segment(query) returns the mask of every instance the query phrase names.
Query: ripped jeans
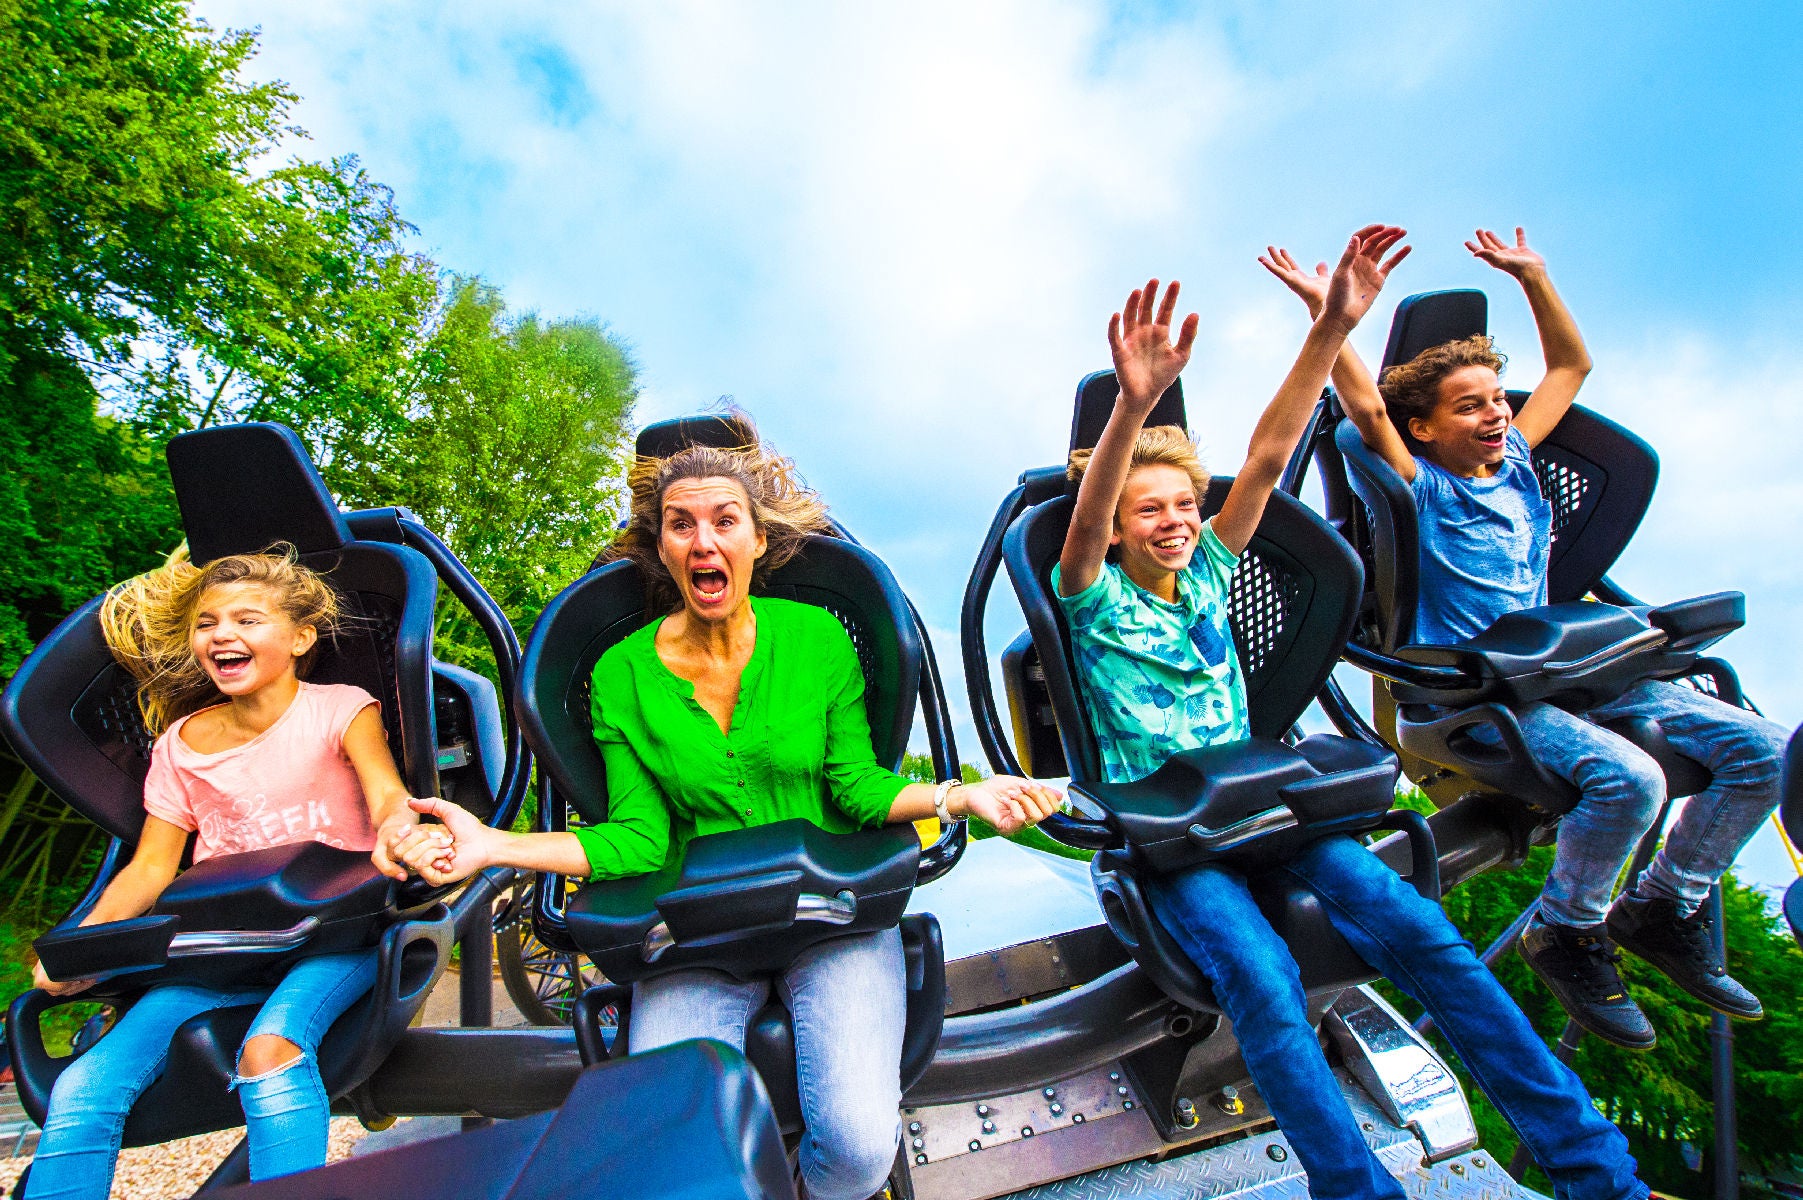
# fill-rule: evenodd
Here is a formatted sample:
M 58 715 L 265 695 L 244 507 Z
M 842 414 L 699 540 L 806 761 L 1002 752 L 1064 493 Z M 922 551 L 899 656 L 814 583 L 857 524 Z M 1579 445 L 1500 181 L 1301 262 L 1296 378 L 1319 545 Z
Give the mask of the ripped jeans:
M 320 1041 L 335 1020 L 374 986 L 378 966 L 374 949 L 301 959 L 275 987 L 225 991 L 190 985 L 168 985 L 145 992 L 101 1040 L 66 1069 L 54 1084 L 44 1128 L 27 1184 L 26 1200 L 103 1200 L 108 1195 L 126 1119 L 137 1098 L 163 1074 L 174 1034 L 184 1022 L 209 1011 L 263 1002 L 246 1038 L 275 1035 L 301 1048 L 302 1055 L 263 1075 L 232 1080 L 246 1117 L 252 1180 L 267 1179 L 322 1165 L 326 1158 L 329 1104 L 314 1058 Z

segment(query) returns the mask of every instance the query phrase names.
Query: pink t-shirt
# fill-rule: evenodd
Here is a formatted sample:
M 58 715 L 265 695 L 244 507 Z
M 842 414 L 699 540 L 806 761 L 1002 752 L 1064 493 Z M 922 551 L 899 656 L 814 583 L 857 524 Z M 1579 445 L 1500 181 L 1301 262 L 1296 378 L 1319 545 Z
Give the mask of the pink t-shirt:
M 302 681 L 295 699 L 273 725 L 247 743 L 218 753 L 204 754 L 189 747 L 179 735 L 188 718 L 177 721 L 156 742 L 144 788 L 146 811 L 196 835 L 193 861 L 310 840 L 349 850 L 373 850 L 375 837 L 361 785 L 342 745 L 348 725 L 366 707 L 380 703 L 362 688 L 349 685 L 315 685 Z

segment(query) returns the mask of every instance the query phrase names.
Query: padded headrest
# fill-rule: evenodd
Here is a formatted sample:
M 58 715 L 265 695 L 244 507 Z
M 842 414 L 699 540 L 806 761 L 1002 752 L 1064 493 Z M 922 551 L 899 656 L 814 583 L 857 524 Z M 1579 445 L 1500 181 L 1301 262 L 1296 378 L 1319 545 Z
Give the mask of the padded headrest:
M 1794 846 L 1803 846 L 1803 728 L 1799 728 L 1789 741 L 1785 763 L 1781 818 L 1784 827 Z
M 302 555 L 339 550 L 353 538 L 333 497 L 318 474 L 303 443 L 291 429 L 273 422 L 216 426 L 180 435 L 169 442 L 165 452 L 193 563 L 202 564 L 228 555 L 260 552 L 275 542 L 291 542 Z
M 639 434 L 635 443 L 635 454 L 640 457 L 661 458 L 668 457 L 691 446 L 698 445 L 727 449 L 742 447 L 752 441 L 744 424 L 735 416 L 728 414 L 703 414 L 665 420 L 646 426 Z
M 1412 295 L 1401 301 L 1394 315 L 1382 363 L 1383 369 L 1409 361 L 1424 350 L 1451 341 L 1487 332 L 1487 298 L 1483 292 L 1475 289 L 1454 289 Z
M 1077 386 L 1068 452 L 1095 447 L 1112 412 L 1119 389 L 1112 369 L 1089 374 Z M 1144 423 L 1146 427 L 1173 425 L 1188 429 L 1180 378 L 1164 393 Z

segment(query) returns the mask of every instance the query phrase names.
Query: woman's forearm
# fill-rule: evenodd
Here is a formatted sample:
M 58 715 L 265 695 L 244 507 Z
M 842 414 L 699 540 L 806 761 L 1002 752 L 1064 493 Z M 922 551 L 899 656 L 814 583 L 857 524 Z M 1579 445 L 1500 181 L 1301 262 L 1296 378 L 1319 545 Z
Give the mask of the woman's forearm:
M 547 872 L 586 879 L 591 873 L 590 863 L 582 844 L 575 834 L 567 832 L 540 832 L 516 834 L 493 830 L 494 836 L 491 846 L 485 847 L 485 865 L 511 866 L 521 869 Z

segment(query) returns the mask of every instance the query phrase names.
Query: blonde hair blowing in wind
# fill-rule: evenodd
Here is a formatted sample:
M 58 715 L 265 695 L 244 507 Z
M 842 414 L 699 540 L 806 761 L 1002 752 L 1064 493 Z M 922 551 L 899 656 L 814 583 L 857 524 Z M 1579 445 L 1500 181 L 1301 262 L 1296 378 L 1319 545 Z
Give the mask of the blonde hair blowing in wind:
M 753 587 L 762 587 L 771 572 L 791 560 L 811 535 L 836 536 L 821 497 L 801 480 L 793 462 L 762 443 L 749 415 L 734 409 L 727 418 L 744 440 L 732 448 L 693 445 L 665 458 L 637 457 L 627 475 L 631 497 L 629 524 L 596 562 L 630 559 L 638 565 L 646 578 L 649 606 L 656 612 L 674 608 L 679 590 L 658 554 L 664 494 L 674 482 L 691 479 L 724 478 L 736 481 L 748 495 L 753 523 L 766 539 L 766 551 L 754 571 Z
M 1179 425 L 1144 427 L 1136 437 L 1129 463 L 1129 475 L 1135 469 L 1152 465 L 1169 465 L 1184 471 L 1190 478 L 1198 505 L 1204 500 L 1211 478 L 1187 432 Z M 1092 457 L 1093 449 L 1085 448 L 1071 452 L 1067 466 L 1067 479 L 1074 484 L 1080 483 Z
M 275 597 L 276 607 L 298 627 L 313 626 L 320 637 L 296 665 L 297 674 L 304 677 L 317 657 L 321 643 L 334 632 L 341 611 L 333 588 L 316 572 L 299 563 L 295 547 L 282 542 L 269 547 L 263 553 L 225 556 L 198 567 L 191 562 L 184 542 L 161 567 L 121 583 L 109 591 L 99 612 L 105 641 L 115 657 L 138 682 L 138 703 L 148 730 L 155 736 L 180 718 L 223 699 L 192 651 L 191 638 L 201 597 L 214 588 L 243 582 L 263 586 Z

